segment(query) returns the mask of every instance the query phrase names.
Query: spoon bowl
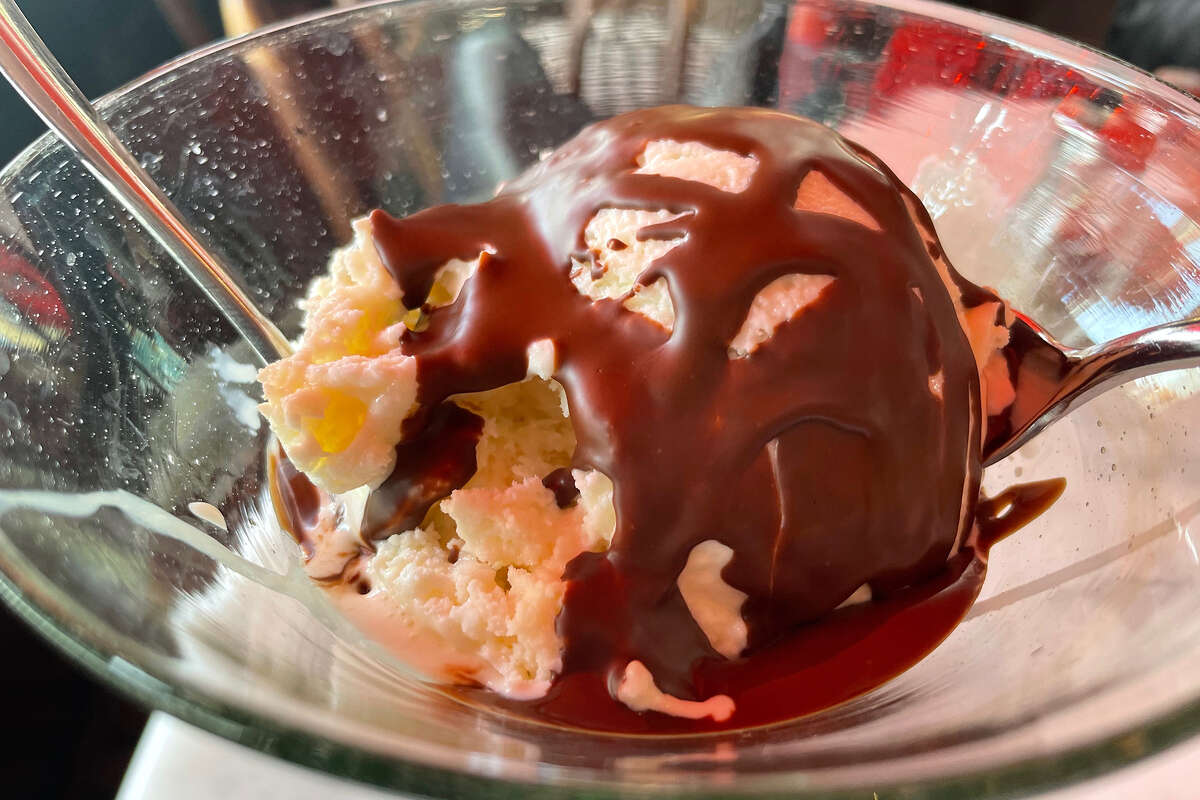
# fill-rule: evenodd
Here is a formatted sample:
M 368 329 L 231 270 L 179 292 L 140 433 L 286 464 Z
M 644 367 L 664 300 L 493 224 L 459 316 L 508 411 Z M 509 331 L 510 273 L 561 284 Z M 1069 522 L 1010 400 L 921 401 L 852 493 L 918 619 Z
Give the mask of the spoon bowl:
M 1087 348 L 1071 348 L 1056 342 L 1050 334 L 1026 316 L 1018 314 L 1011 327 L 1011 340 L 1006 353 L 1015 394 L 1012 404 L 1000 414 L 989 418 L 982 455 L 986 467 L 1010 455 L 1059 419 L 1102 393 L 1136 379 L 1166 371 L 1200 367 L 1200 319 L 1193 318 L 1157 325 Z

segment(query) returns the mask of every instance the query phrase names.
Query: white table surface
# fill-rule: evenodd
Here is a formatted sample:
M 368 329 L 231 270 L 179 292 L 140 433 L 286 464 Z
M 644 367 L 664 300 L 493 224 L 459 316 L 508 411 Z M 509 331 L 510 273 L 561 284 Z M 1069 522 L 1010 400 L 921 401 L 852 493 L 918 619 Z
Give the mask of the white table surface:
M 128 769 L 116 800 L 343 800 L 382 800 L 408 797 L 337 779 L 269 757 L 226 741 L 156 711 L 150 719 Z M 1200 739 L 1194 739 L 1113 774 L 1069 788 L 1040 796 L 1038 800 L 1193 800 L 1200 797 Z

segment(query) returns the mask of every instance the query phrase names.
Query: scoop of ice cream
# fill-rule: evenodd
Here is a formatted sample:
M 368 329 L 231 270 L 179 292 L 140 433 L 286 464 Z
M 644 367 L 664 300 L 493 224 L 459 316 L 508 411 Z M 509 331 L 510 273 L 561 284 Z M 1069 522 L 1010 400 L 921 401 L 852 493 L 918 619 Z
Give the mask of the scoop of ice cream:
M 590 129 L 509 186 L 491 204 L 433 209 L 401 221 L 376 213 L 309 292 L 305 331 L 293 356 L 264 370 L 265 413 L 294 463 L 331 493 L 380 486 L 373 499 L 403 497 L 405 512 L 365 526 L 370 597 L 437 636 L 462 656 L 470 678 L 515 697 L 540 695 L 563 672 L 592 672 L 629 706 L 688 715 L 728 715 L 727 699 L 697 697 L 686 676 L 696 658 L 729 658 L 874 588 L 885 593 L 929 574 L 951 554 L 969 521 L 978 477 L 979 413 L 1005 401 L 1003 306 L 954 275 L 920 206 L 881 164 L 818 125 L 771 112 L 665 109 L 624 116 Z M 404 441 L 429 433 L 429 420 L 450 403 L 483 421 L 462 481 L 402 473 Z M 324 513 L 327 529 L 347 515 Z M 329 530 L 316 541 L 347 542 Z
M 266 401 L 260 407 L 291 461 L 321 487 L 335 494 L 378 484 L 391 473 L 394 464 L 393 451 L 402 434 L 402 422 L 413 411 L 417 384 L 416 361 L 397 346 L 402 331 L 420 317 L 404 307 L 399 286 L 383 267 L 373 242 L 370 221 L 362 218 L 354 224 L 354 241 L 332 255 L 328 274 L 314 280 L 304 300 L 304 330 L 291 355 L 264 368 L 259 375 Z M 426 302 L 432 309 L 453 302 L 478 262 L 451 259 L 439 269 Z
M 415 401 L 416 361 L 396 346 L 405 311 L 398 286 L 382 265 L 370 241 L 370 223 L 363 219 L 355 225 L 355 241 L 332 256 L 329 274 L 314 281 L 304 302 L 305 329 L 292 355 L 264 368 L 259 376 L 266 400 L 260 407 L 291 461 L 321 486 L 335 493 L 380 483 L 392 470 L 392 451 L 400 436 L 402 423 Z

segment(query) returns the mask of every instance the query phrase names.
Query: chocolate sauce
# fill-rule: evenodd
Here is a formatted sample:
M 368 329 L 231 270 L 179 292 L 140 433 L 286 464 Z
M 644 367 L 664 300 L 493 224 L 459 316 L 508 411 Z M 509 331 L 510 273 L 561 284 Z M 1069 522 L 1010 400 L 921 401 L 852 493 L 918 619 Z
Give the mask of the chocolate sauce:
M 396 463 L 392 473 L 368 498 L 363 519 L 362 536 L 365 541 L 379 540 L 418 527 L 432 505 L 466 483 L 476 471 L 476 445 L 482 431 L 483 421 L 480 417 L 452 403 L 443 403 L 423 418 L 423 426 L 396 446 Z
M 996 543 L 1030 522 L 1050 507 L 1061 496 L 1067 483 L 1062 477 L 1012 486 L 992 497 L 982 497 L 977 508 L 977 545 L 986 551 Z
M 406 422 L 406 442 L 442 442 L 453 395 L 497 388 L 525 378 L 527 347 L 544 338 L 556 346 L 555 379 L 566 389 L 577 445 L 570 467 L 599 470 L 613 479 L 617 530 L 608 552 L 581 554 L 566 567 L 566 600 L 556 625 L 565 642 L 564 667 L 547 697 L 530 705 L 488 698 L 519 713 L 588 728 L 642 732 L 692 731 L 779 721 L 844 701 L 894 676 L 927 654 L 957 624 L 979 591 L 988 546 L 1029 498 L 1021 494 L 981 542 L 967 535 L 975 520 L 980 473 L 979 381 L 971 349 L 933 259 L 942 257 L 928 217 L 901 182 L 871 154 L 816 123 L 768 110 L 667 107 L 634 112 L 591 126 L 483 205 L 435 207 L 399 220 L 377 210 L 371 218 L 378 252 L 411 309 L 423 306 L 440 266 L 450 259 L 480 260 L 455 304 L 427 309 L 427 326 L 404 334 L 398 346 L 418 361 L 418 412 Z M 578 293 L 569 277 L 573 259 L 597 263 L 583 241 L 584 225 L 603 208 L 666 209 L 680 217 L 642 230 L 639 239 L 683 239 L 638 277 L 643 286 L 665 277 L 676 316 L 671 332 L 622 306 L 623 298 L 595 301 Z M 742 609 L 750 635 L 744 656 L 730 662 L 714 652 L 684 603 L 675 583 L 693 547 L 712 538 L 735 552 L 722 578 L 749 596 Z M 371 536 L 402 530 L 475 470 L 473 440 L 465 434 L 436 454 L 448 477 L 431 482 L 401 466 L 371 500 Z M 693 181 L 636 173 L 638 155 L 653 140 L 693 141 L 754 158 L 758 166 L 746 190 L 730 194 Z M 747 357 L 732 358 L 728 349 L 757 293 L 778 277 L 799 273 L 832 277 L 818 298 Z M 644 662 L 661 690 L 686 700 L 730 693 L 739 709 L 725 725 L 631 712 L 609 696 L 626 663 Z M 841 217 L 794 208 L 800 183 L 815 170 L 878 222 L 878 231 Z M 560 506 L 576 499 L 560 474 L 545 477 Z M 846 609 L 838 606 L 865 583 L 875 601 Z M 970 305 L 996 298 L 951 274 L 972 292 Z M 930 391 L 930 376 L 942 374 L 940 398 Z
M 318 523 L 321 501 L 319 492 L 306 475 L 296 468 L 279 447 L 273 447 L 268 455 L 269 489 L 273 507 L 280 522 L 300 545 L 305 558 L 311 558 L 314 554 L 312 541 L 307 532 Z
M 570 469 L 564 467 L 553 471 L 543 478 L 542 485 L 551 490 L 555 497 L 556 503 L 559 508 L 568 508 L 575 504 L 579 496 L 579 492 Z
M 578 445 L 571 466 L 602 471 L 614 481 L 617 530 L 609 552 L 583 554 L 568 566 L 565 607 L 557 623 L 566 643 L 564 680 L 577 670 L 621 670 L 633 658 L 644 662 L 662 690 L 685 699 L 703 699 L 693 677 L 695 665 L 715 655 L 674 585 L 693 546 L 717 538 L 735 551 L 723 577 L 750 597 L 744 607 L 752 652 L 800 623 L 821 618 L 866 582 L 881 596 L 927 578 L 943 568 L 958 537 L 964 483 L 973 499 L 979 479 L 979 439 L 971 411 L 979 387 L 971 351 L 948 294 L 905 205 L 903 185 L 876 159 L 821 125 L 773 111 L 669 107 L 633 112 L 590 127 L 484 204 L 436 207 L 399 220 L 377 210 L 372 217 L 377 249 L 411 307 L 421 306 L 443 262 L 484 256 L 456 303 L 430 311 L 426 330 L 406 332 L 399 346 L 418 359 L 418 400 L 432 410 L 455 394 L 493 389 L 524 378 L 527 346 L 540 338 L 554 341 Z M 664 208 L 682 217 L 641 230 L 640 238 L 684 238 L 638 278 L 643 285 L 665 277 L 676 313 L 672 333 L 610 300 L 594 301 L 578 293 L 569 279 L 572 256 L 586 251 L 582 231 L 593 214 L 605 208 Z M 695 141 L 757 159 L 757 168 L 746 190 L 730 194 L 696 182 L 636 173 L 637 157 L 651 140 Z M 747 358 L 731 359 L 727 349 L 759 290 L 791 272 L 834 277 L 818 299 Z M 880 232 L 836 216 L 794 209 L 800 182 L 816 169 L 880 223 Z M 944 375 L 943 402 L 929 391 L 929 376 Z

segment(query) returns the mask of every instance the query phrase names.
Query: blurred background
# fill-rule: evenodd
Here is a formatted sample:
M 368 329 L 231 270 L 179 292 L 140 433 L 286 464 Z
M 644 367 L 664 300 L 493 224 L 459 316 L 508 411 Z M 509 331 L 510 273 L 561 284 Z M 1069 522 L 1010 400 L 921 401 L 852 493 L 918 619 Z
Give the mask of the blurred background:
M 113 797 L 145 721 L 145 712 L 104 690 L 82 675 L 4 609 L 0 611 L 0 641 L 12 656 L 0 662 L 0 702 L 22 729 L 0 756 L 0 783 L 8 797 L 52 798 Z M 85 93 L 93 97 L 106 93 L 180 53 L 219 38 L 245 33 L 265 24 L 330 5 L 329 0 L 19 0 L 24 12 Z M 977 0 L 959 4 L 1028 22 L 1108 51 L 1190 91 L 1200 93 L 1200 0 Z M 6 163 L 45 129 L 5 83 L 0 88 L 0 163 Z M 703 0 L 664 0 L 686 8 Z M 606 0 L 577 0 L 588 8 Z

